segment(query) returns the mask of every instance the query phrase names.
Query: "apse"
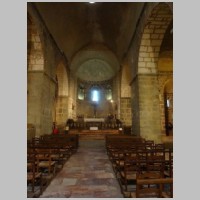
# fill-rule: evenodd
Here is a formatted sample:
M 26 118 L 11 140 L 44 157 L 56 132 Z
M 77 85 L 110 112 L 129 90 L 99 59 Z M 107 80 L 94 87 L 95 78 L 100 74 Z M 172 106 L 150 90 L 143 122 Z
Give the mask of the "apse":
M 92 44 L 80 50 L 73 58 L 70 67 L 72 71 L 73 74 L 81 80 L 86 81 L 91 81 L 96 82 L 109 80 L 113 78 L 115 76 L 119 69 L 119 63 L 116 57 L 113 52 L 103 45 L 101 44 Z

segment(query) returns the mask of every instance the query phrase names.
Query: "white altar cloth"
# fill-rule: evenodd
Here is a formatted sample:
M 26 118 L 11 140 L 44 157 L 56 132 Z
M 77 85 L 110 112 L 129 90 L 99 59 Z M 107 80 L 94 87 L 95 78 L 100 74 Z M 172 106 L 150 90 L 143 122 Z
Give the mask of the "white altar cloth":
M 106 120 L 103 118 L 84 118 L 84 122 L 104 122 Z

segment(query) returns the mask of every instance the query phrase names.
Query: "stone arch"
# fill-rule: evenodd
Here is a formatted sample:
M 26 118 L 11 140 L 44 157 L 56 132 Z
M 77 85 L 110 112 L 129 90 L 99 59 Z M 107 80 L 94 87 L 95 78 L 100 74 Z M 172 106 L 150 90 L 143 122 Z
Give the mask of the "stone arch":
M 56 73 L 58 81 L 58 95 L 61 96 L 68 96 L 69 92 L 69 88 L 68 88 L 69 86 L 68 73 L 64 64 L 62 63 L 64 62 L 60 62 L 56 68 Z
M 128 63 L 124 63 L 122 68 L 121 71 L 120 92 L 121 90 L 120 97 L 120 118 L 124 124 L 124 125 L 129 126 L 131 126 L 132 121 L 131 120 L 131 88 L 130 84 L 131 80 L 131 69 Z
M 57 85 L 58 89 L 57 94 L 55 101 L 55 117 L 54 119 L 56 123 L 62 127 L 65 126 L 66 121 L 68 117 L 68 110 L 69 92 L 69 84 L 68 71 L 66 68 L 65 64 L 61 61 L 62 62 L 59 62 L 56 68 Z
M 163 92 L 166 93 L 173 93 L 173 80 L 174 79 L 170 78 L 164 83 Z
M 161 142 L 161 114 L 159 105 L 160 101 L 159 96 L 158 66 L 158 60 L 163 39 L 169 25 L 173 18 L 171 7 L 165 3 L 147 3 L 139 24 L 137 31 L 138 35 L 135 40 L 135 46 L 133 49 L 133 54 L 132 63 L 137 67 L 133 69 L 132 89 L 133 118 L 133 133 L 138 134 L 147 139 L 153 140 L 157 143 Z
M 164 35 L 169 25 L 173 18 L 171 10 L 168 4 L 164 3 L 158 3 L 153 9 L 148 19 L 147 20 L 146 25 L 143 32 L 139 51 L 138 72 L 139 73 L 157 73 L 157 65 L 160 49 Z

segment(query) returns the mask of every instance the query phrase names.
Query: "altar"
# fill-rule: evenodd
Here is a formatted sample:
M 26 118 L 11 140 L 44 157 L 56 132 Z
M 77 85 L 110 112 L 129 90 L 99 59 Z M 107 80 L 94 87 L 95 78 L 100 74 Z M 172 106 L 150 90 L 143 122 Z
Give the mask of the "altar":
M 103 118 L 84 118 L 84 122 L 104 122 L 106 120 Z
M 117 121 L 107 121 L 106 118 L 100 118 L 90 117 L 88 118 L 83 118 L 73 122 L 69 123 L 69 129 L 86 130 L 97 131 L 97 130 L 120 129 L 118 128 L 122 127 L 122 123 L 117 123 Z

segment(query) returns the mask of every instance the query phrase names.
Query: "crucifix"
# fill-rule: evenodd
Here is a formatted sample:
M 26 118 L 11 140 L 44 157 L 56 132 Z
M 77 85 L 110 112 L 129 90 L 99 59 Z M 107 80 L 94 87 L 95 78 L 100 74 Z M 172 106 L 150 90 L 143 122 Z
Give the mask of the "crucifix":
M 92 106 L 93 104 L 94 117 L 95 118 L 96 118 L 97 110 L 97 103 L 93 103 Z

